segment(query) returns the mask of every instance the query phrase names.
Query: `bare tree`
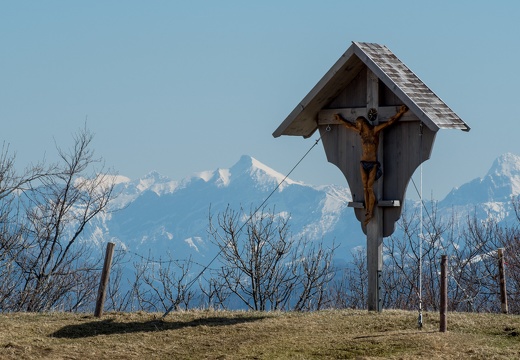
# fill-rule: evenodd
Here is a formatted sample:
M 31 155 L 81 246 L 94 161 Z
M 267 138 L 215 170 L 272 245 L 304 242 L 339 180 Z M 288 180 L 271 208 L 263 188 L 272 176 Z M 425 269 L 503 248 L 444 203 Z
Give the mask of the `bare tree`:
M 256 310 L 278 309 L 287 302 L 292 290 L 291 286 L 296 277 L 285 264 L 288 260 L 289 253 L 294 240 L 287 236 L 287 220 L 282 218 L 275 219 L 273 214 L 260 213 L 255 220 L 249 222 L 246 226 L 246 234 L 245 239 L 240 230 L 240 220 L 243 212 L 235 212 L 228 207 L 226 211 L 218 215 L 218 227 L 214 226 L 211 216 L 209 222 L 209 231 L 215 244 L 219 247 L 223 265 L 217 275 L 224 280 L 228 289 L 244 303 L 249 309 Z
M 406 309 L 417 308 L 418 280 L 421 276 L 423 308 L 437 310 L 439 306 L 439 280 L 440 258 L 442 254 L 448 255 L 448 286 L 449 310 L 454 311 L 497 311 L 499 307 L 498 299 L 497 266 L 496 251 L 502 241 L 503 246 L 511 246 L 515 231 L 506 226 L 500 226 L 494 219 L 479 220 L 475 214 L 468 217 L 465 223 L 458 223 L 453 217 L 447 221 L 439 218 L 434 202 L 427 212 L 424 228 L 420 236 L 417 214 L 405 212 L 399 224 L 403 230 L 403 237 L 392 236 L 385 248 L 385 272 L 383 278 L 385 293 L 385 306 Z M 422 246 L 422 257 L 418 254 L 419 240 Z
M 227 301 L 231 293 L 229 289 L 226 285 L 225 280 L 219 277 L 218 273 L 212 275 L 209 279 L 202 277 L 199 281 L 199 287 L 201 292 L 200 303 L 201 307 L 208 309 L 227 309 Z
M 57 307 L 69 310 L 77 310 L 86 305 L 95 295 L 95 286 L 92 280 L 99 268 L 100 257 L 91 258 L 92 252 L 87 243 L 81 237 L 87 224 L 97 215 L 106 210 L 109 201 L 113 195 L 114 179 L 106 173 L 99 159 L 94 158 L 94 153 L 91 148 L 92 134 L 85 128 L 74 135 L 72 148 L 65 150 L 58 147 L 59 163 L 51 166 L 45 170 L 39 165 L 20 176 L 13 175 L 12 164 L 4 157 L 5 176 L 10 176 L 11 180 L 2 181 L 6 189 L 3 193 L 16 197 L 4 196 L 2 205 L 9 206 L 9 229 L 4 232 L 4 239 L 9 238 L 12 246 L 2 248 L 2 256 L 11 266 L 11 279 L 16 279 L 16 286 L 11 290 L 9 305 L 3 310 L 42 311 Z
M 172 304 L 175 311 L 181 308 L 188 309 L 195 295 L 187 286 L 192 265 L 192 260 L 174 260 L 169 253 L 167 260 L 160 259 L 156 261 L 152 259 L 145 259 L 145 266 L 146 270 L 143 275 L 143 283 L 139 290 L 139 301 L 143 310 L 152 311 L 164 311 L 169 309 Z
M 0 155 L 0 200 L 7 198 L 14 193 L 18 192 L 25 189 L 33 182 L 52 173 L 56 170 L 55 165 L 46 166 L 43 161 L 38 163 L 29 165 L 22 173 L 18 173 L 15 165 L 16 157 L 14 153 L 10 151 L 9 144 L 3 143 Z
M 502 238 L 500 239 L 501 247 L 505 248 L 505 267 L 509 313 L 520 314 L 520 231 L 516 228 L 511 228 L 504 232 Z M 499 279 L 496 277 L 496 283 L 499 284 Z
M 500 247 L 505 248 L 505 260 L 506 264 L 505 268 L 507 287 L 509 313 L 520 314 L 520 196 L 512 198 L 512 203 L 516 218 L 516 223 L 508 227 L 503 233 L 499 241 L 500 243 Z
M 317 250 L 309 243 L 300 238 L 293 238 L 289 233 L 288 218 L 278 216 L 264 209 L 258 212 L 251 212 L 247 217 L 243 211 L 237 212 L 228 207 L 225 212 L 219 213 L 216 226 L 210 213 L 209 232 L 214 243 L 218 246 L 221 266 L 216 272 L 218 277 L 224 281 L 225 287 L 248 308 L 254 310 L 279 310 L 292 308 L 302 310 L 321 306 L 324 287 L 331 277 L 331 261 L 333 249 L 324 250 L 320 246 Z M 245 218 L 247 219 L 243 224 L 240 220 Z
M 300 311 L 320 310 L 327 302 L 327 293 L 328 287 L 334 276 L 333 263 L 333 257 L 335 246 L 331 249 L 325 249 L 320 242 L 316 247 L 307 240 L 298 243 L 298 247 L 295 254 L 299 254 L 297 261 L 299 265 L 294 268 L 298 277 L 296 293 L 296 303 L 291 307 L 295 310 Z
M 13 300 L 19 286 L 19 274 L 16 259 L 19 253 L 25 250 L 25 245 L 24 240 L 27 235 L 27 230 L 22 226 L 21 222 L 24 218 L 24 216 L 19 199 L 18 194 L 29 186 L 30 183 L 53 171 L 53 167 L 45 167 L 43 163 L 39 163 L 29 166 L 20 174 L 16 171 L 15 154 L 11 152 L 8 145 L 4 143 L 0 153 L 0 278 L 2 282 L 0 289 L 0 311 L 11 308 Z
M 366 257 L 366 248 L 360 246 L 353 248 L 350 252 L 350 260 L 340 263 L 336 260 L 337 264 L 334 266 L 336 271 L 333 279 L 329 282 L 326 297 L 326 306 L 330 308 L 341 309 L 347 308 L 356 309 L 366 309 L 367 303 L 367 287 L 368 275 Z
M 435 203 L 431 202 L 430 207 L 427 211 L 428 216 L 423 230 L 421 230 L 421 223 L 418 209 L 405 209 L 398 225 L 402 231 L 402 236 L 393 235 L 384 242 L 384 275 L 382 280 L 384 292 L 383 306 L 387 307 L 414 310 L 419 308 L 419 301 L 422 301 L 423 308 L 435 309 L 438 301 L 437 296 L 438 287 L 437 264 L 439 255 L 444 251 L 443 236 L 445 229 L 438 218 Z
M 448 255 L 448 294 L 450 311 L 499 312 L 500 308 L 497 249 L 501 247 L 506 248 L 506 275 L 509 311 L 513 313 L 520 313 L 520 201 L 517 197 L 513 202 L 517 222 L 513 224 L 500 224 L 492 218 L 484 220 L 478 218 L 476 213 L 471 214 L 465 219 L 458 219 L 453 215 L 442 220 L 434 202 L 425 210 L 424 227 L 421 232 L 418 211 L 406 209 L 398 223 L 403 235 L 396 234 L 385 240 L 384 247 L 384 261 L 382 282 L 384 307 L 413 310 L 418 308 L 419 292 L 419 280 L 421 276 L 423 309 L 439 310 L 439 283 L 440 259 L 443 254 Z M 330 286 L 327 299 L 329 306 L 342 308 L 347 307 L 364 308 L 366 304 L 366 257 L 364 248 L 357 248 L 352 253 L 352 258 Z M 418 250 L 422 244 L 422 256 Z

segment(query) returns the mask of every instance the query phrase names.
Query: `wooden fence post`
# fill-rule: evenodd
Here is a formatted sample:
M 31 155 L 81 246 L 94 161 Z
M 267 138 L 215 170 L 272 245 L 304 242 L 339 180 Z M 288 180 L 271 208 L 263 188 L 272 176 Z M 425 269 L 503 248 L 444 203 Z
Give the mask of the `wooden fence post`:
M 107 245 L 105 259 L 100 282 L 96 304 L 94 316 L 97 317 L 102 317 L 103 310 L 106 294 L 106 290 L 109 280 L 110 271 L 114 249 L 115 244 L 111 242 L 108 242 Z
M 502 313 L 507 314 L 508 312 L 507 295 L 505 275 L 504 266 L 504 249 L 499 247 L 498 252 L 498 259 L 499 277 L 500 293 L 501 305 L 501 309 Z
M 440 293 L 440 332 L 447 332 L 447 309 L 448 299 L 447 292 L 448 294 L 447 287 L 447 271 L 448 273 L 447 264 L 447 255 L 441 255 L 441 275 L 440 288 L 441 286 Z

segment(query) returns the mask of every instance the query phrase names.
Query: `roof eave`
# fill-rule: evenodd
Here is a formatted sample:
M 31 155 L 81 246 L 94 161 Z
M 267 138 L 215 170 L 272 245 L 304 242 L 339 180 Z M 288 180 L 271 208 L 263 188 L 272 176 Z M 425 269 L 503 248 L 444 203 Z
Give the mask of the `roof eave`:
M 348 84 L 364 65 L 357 57 L 353 57 L 354 53 L 354 46 L 350 46 L 347 50 L 294 109 L 273 133 L 274 138 L 284 135 L 302 136 L 306 138 L 311 136 L 317 129 L 317 115 L 319 110 L 335 98 L 340 92 L 344 85 Z

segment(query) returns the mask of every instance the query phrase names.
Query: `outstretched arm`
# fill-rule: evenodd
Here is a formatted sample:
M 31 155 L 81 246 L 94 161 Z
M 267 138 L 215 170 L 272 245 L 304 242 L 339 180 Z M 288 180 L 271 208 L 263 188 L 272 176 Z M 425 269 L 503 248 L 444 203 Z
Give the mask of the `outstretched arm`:
M 337 121 L 342 121 L 344 126 L 349 129 L 353 130 L 357 132 L 359 132 L 358 128 L 353 124 L 347 120 L 343 118 L 340 114 L 335 114 L 334 116 Z
M 402 105 L 398 112 L 388 120 L 388 121 L 376 126 L 375 128 L 375 132 L 378 132 L 392 125 L 402 117 L 402 115 L 408 111 L 408 107 L 406 105 Z

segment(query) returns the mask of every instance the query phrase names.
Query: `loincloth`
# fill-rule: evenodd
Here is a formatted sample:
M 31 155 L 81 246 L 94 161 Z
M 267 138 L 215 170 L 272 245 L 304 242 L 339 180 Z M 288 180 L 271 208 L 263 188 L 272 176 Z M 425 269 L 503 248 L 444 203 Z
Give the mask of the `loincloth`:
M 367 176 L 369 175 L 372 170 L 373 170 L 375 166 L 377 168 L 375 180 L 378 180 L 383 174 L 382 170 L 381 169 L 381 165 L 379 161 L 360 161 L 361 165 Z

